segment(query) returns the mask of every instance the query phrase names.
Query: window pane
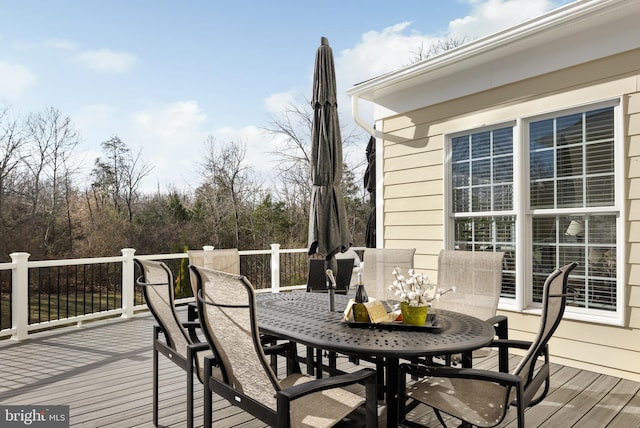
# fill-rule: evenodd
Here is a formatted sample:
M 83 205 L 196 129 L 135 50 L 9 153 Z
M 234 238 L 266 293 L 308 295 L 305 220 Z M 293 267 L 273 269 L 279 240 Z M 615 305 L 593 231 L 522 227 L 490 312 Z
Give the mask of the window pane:
M 553 181 L 535 182 L 531 179 L 530 188 L 530 196 L 531 204 L 532 208 L 554 208 L 555 194 L 555 190 Z
M 452 138 L 452 161 L 457 162 L 461 160 L 465 160 L 469 158 L 469 136 L 463 137 Z
M 480 187 L 476 187 L 472 189 L 472 212 L 476 212 L 491 211 L 491 186 L 482 186 Z
M 529 133 L 530 137 L 530 142 L 531 147 L 537 149 L 543 147 L 552 147 L 554 140 L 554 134 L 553 130 L 554 124 L 553 118 L 541 121 L 530 123 L 530 129 Z
M 610 142 L 590 144 L 586 146 L 587 153 L 587 157 L 586 170 L 588 174 L 613 173 L 614 169 L 614 147 Z
M 454 189 L 453 206 L 453 212 L 470 212 L 469 201 L 469 189 Z
M 615 246 L 616 240 L 616 217 L 612 215 L 592 215 L 590 218 L 588 231 L 589 233 L 589 239 L 591 243 L 604 244 L 610 244 Z
M 490 132 L 486 132 L 478 133 L 472 135 L 472 158 L 476 159 L 483 157 L 488 157 L 491 152 L 490 140 L 491 136 Z
M 587 206 L 591 207 L 598 206 L 614 206 L 615 201 L 613 176 L 603 176 L 597 177 L 587 178 Z
M 504 128 L 493 131 L 493 156 L 506 155 L 511 155 L 513 148 L 513 132 L 512 128 Z
M 612 107 L 596 110 L 586 113 L 586 141 L 594 141 L 606 139 L 611 140 L 614 138 L 614 129 L 613 125 L 614 115 L 613 117 L 614 112 Z
M 507 157 L 500 157 L 494 158 L 493 165 L 493 177 L 494 183 L 507 182 L 513 182 L 513 159 L 512 155 Z
M 494 187 L 494 192 L 493 196 L 494 202 L 493 210 L 498 211 L 502 211 L 511 210 L 513 207 L 513 187 L 510 183 L 509 185 L 505 185 L 499 186 Z
M 559 146 L 569 144 L 582 143 L 583 130 L 582 123 L 582 114 L 575 114 L 557 118 L 557 138 Z
M 490 160 L 486 159 L 485 160 L 475 161 L 472 162 L 472 184 L 476 185 L 479 184 L 490 184 L 491 180 L 491 169 Z
M 470 178 L 469 163 L 467 162 L 460 162 L 452 164 L 452 184 L 454 187 L 467 186 L 470 184 L 469 179 Z
M 582 154 L 582 146 L 570 146 L 558 150 L 557 167 L 557 177 L 564 177 L 579 176 L 583 174 L 582 170 L 583 163 Z
M 546 179 L 553 178 L 554 174 L 554 152 L 551 150 L 530 151 L 530 180 L 535 181 L 542 179 Z
M 473 237 L 472 230 L 473 225 L 471 219 L 456 219 L 454 223 L 454 232 L 455 248 L 458 249 L 465 250 L 468 248 Z
M 558 198 L 557 196 L 557 208 L 582 207 L 585 206 L 582 199 L 583 195 L 583 179 L 571 179 L 569 180 L 562 180 L 557 182 Z

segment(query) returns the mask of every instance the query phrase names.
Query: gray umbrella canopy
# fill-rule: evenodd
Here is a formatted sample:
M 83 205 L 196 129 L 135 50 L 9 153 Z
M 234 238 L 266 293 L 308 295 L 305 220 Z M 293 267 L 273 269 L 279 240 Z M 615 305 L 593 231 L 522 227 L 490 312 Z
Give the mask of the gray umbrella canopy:
M 321 44 L 316 53 L 313 86 L 312 104 L 314 111 L 312 126 L 312 188 L 309 227 L 309 255 L 319 253 L 329 260 L 337 253 L 346 251 L 351 246 L 351 238 L 347 225 L 347 217 L 340 185 L 342 179 L 343 165 L 342 142 L 338 117 L 335 72 L 332 51 L 326 38 L 322 36 Z
M 371 248 L 376 248 L 376 167 L 375 138 L 372 136 L 369 141 L 366 150 L 368 165 L 364 177 L 364 183 L 366 188 L 370 195 L 370 213 L 367 222 L 365 234 L 365 246 Z

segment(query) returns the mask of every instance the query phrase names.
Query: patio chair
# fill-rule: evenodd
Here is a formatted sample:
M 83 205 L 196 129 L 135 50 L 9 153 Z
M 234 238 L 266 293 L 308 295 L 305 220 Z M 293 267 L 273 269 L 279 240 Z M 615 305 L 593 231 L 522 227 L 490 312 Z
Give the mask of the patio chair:
M 405 426 L 422 426 L 416 423 L 406 420 L 406 413 L 420 403 L 425 404 L 433 408 L 440 423 L 446 427 L 441 411 L 463 421 L 463 426 L 493 427 L 500 424 L 506 415 L 509 406 L 515 406 L 517 413 L 517 424 L 519 428 L 525 428 L 525 409 L 541 402 L 549 392 L 550 368 L 548 343 L 559 324 L 562 318 L 566 304 L 568 276 L 577 264 L 573 262 L 555 271 L 546 279 L 543 289 L 542 308 L 539 331 L 532 342 L 496 339 L 493 346 L 524 349 L 528 350 L 512 374 L 478 369 L 402 364 L 399 378 L 400 404 L 400 421 Z M 418 381 L 410 385 L 406 384 L 407 374 L 420 377 Z
M 134 262 L 140 268 L 141 274 L 136 280 L 136 285 L 142 287 L 142 292 L 148 307 L 158 324 L 154 326 L 153 337 L 153 419 L 154 425 L 158 426 L 158 382 L 159 374 L 158 351 L 181 368 L 186 371 L 187 391 L 187 427 L 193 427 L 193 374 L 197 374 L 199 381 L 203 381 L 205 357 L 213 355 L 207 343 L 193 343 L 187 330 L 199 326 L 198 322 L 190 322 L 184 323 L 180 321 L 174 307 L 174 283 L 172 273 L 165 263 L 135 258 Z M 219 375 L 218 369 L 213 369 L 215 374 Z M 160 337 L 162 332 L 164 339 Z
M 395 267 L 400 268 L 404 274 L 414 267 L 414 262 L 415 248 L 411 249 L 393 249 L 389 248 L 379 249 L 368 248 L 364 250 L 363 263 L 363 271 L 362 273 L 363 281 L 368 297 L 372 297 L 378 300 L 386 300 L 388 286 L 394 281 L 393 271 Z
M 434 309 L 444 309 L 464 313 L 487 321 L 495 326 L 497 338 L 508 339 L 508 328 L 507 317 L 502 315 L 496 315 L 502 284 L 503 252 L 493 252 L 441 250 L 438 259 L 438 266 L 437 287 L 445 290 L 456 286 L 456 292 L 444 294 L 438 301 L 434 301 L 432 305 Z M 461 362 L 466 367 L 470 367 L 472 363 L 470 356 L 455 355 L 446 357 L 447 363 L 453 362 Z M 503 348 L 503 353 L 500 357 L 501 371 L 508 372 L 508 356 Z M 474 351 L 473 357 L 481 357 L 490 354 L 488 349 Z
M 368 297 L 378 300 L 386 301 L 388 294 L 388 288 L 392 283 L 394 279 L 393 271 L 396 267 L 400 269 L 406 274 L 409 269 L 413 269 L 414 263 L 415 248 L 405 249 L 383 248 L 384 249 L 366 248 L 363 255 L 362 274 L 362 280 Z M 369 361 L 375 363 L 378 374 L 378 381 L 379 391 L 384 391 L 384 361 L 377 359 L 369 359 Z M 350 357 L 350 361 L 357 364 L 359 363 L 358 358 Z
M 194 265 L 239 275 L 240 273 L 240 257 L 238 249 L 233 248 L 231 249 L 195 250 L 188 250 L 187 252 L 190 265 Z M 197 319 L 197 306 L 195 302 L 188 305 L 188 320 L 193 321 Z M 196 278 L 191 273 L 190 280 L 193 296 L 197 296 Z M 192 340 L 196 342 L 201 340 L 196 336 L 192 335 Z
M 198 309 L 201 316 L 203 332 L 219 360 L 222 380 L 205 372 L 205 428 L 212 425 L 212 391 L 269 425 L 275 427 L 329 427 L 349 416 L 365 404 L 366 427 L 377 427 L 375 384 L 375 370 L 363 369 L 353 373 L 317 380 L 295 372 L 282 379 L 278 379 L 270 367 L 260 344 L 256 308 L 256 295 L 252 286 L 245 277 L 215 271 L 193 265 L 189 268 L 195 273 L 199 284 Z M 366 399 L 341 387 L 364 382 L 366 393 Z M 295 346 L 290 347 L 291 357 L 295 359 Z
M 326 280 L 325 259 L 309 259 L 309 268 L 307 284 L 307 292 L 328 292 L 326 284 Z M 347 294 L 349 290 L 354 264 L 354 259 L 350 258 L 340 258 L 336 260 L 337 262 L 337 272 L 335 276 L 336 283 L 335 294 Z

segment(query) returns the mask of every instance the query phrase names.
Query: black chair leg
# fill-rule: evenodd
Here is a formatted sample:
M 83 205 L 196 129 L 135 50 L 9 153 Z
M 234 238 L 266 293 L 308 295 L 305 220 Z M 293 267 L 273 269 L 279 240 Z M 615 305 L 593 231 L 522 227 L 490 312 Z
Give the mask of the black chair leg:
M 312 377 L 315 373 L 314 352 L 314 348 L 310 347 L 307 347 L 306 365 L 307 369 L 307 374 Z

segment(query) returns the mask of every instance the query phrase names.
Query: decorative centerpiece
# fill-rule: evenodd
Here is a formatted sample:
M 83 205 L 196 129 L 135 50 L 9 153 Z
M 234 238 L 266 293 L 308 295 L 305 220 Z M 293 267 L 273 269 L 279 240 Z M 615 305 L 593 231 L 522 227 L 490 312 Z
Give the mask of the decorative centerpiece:
M 389 291 L 393 293 L 400 302 L 400 308 L 402 316 L 402 322 L 405 324 L 421 326 L 426 323 L 429 305 L 434 300 L 438 300 L 440 296 L 450 291 L 455 292 L 455 287 L 446 290 L 438 289 L 435 284 L 430 283 L 429 279 L 426 275 L 416 273 L 412 268 L 408 272 L 408 277 L 402 275 L 400 269 L 396 267 L 393 271 L 395 279 L 389 287 Z

